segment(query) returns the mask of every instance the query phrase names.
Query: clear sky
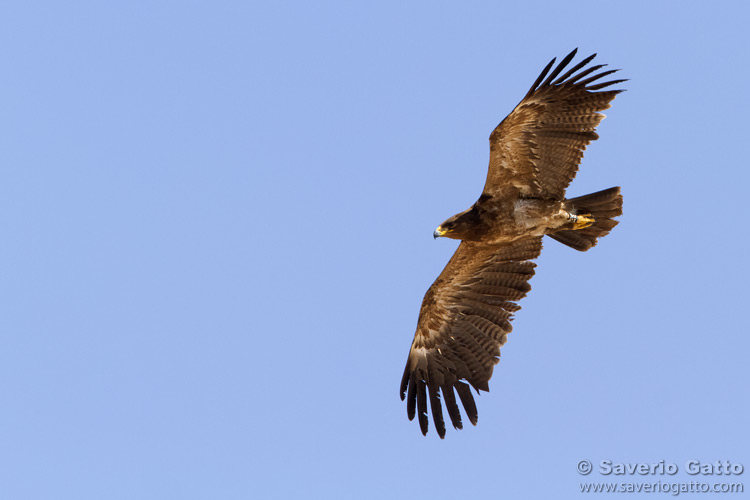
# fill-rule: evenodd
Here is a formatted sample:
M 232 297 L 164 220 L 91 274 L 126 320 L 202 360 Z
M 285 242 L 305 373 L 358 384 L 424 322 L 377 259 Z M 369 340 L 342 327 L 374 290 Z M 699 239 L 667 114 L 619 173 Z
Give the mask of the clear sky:
M 0 11 L 0 497 L 14 500 L 87 499 L 585 498 L 578 483 L 607 477 L 575 472 L 579 460 L 639 463 L 673 462 L 681 468 L 676 476 L 626 476 L 618 481 L 696 480 L 682 471 L 686 460 L 743 462 L 745 490 L 750 490 L 748 264 L 748 80 L 750 67 L 747 2 L 503 2 L 199 2 L 195 1 L 63 2 L 5 2 Z M 456 242 L 431 238 L 437 224 L 476 201 L 486 176 L 489 133 L 522 97 L 545 64 L 575 48 L 621 70 L 627 91 L 616 98 L 568 193 L 573 197 L 620 184 L 626 201 L 621 224 L 594 249 L 581 254 L 549 239 L 487 393 L 478 398 L 479 426 L 423 438 L 397 393 L 423 295 L 456 248 Z

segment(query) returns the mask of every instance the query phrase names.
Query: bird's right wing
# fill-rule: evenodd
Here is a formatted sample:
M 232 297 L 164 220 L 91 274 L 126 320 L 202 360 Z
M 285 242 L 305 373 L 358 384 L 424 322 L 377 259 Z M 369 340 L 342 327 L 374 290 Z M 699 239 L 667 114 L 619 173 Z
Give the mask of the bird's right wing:
M 427 404 L 428 395 L 437 432 L 442 439 L 445 434 L 440 391 L 454 428 L 462 428 L 461 417 L 454 393 L 455 389 L 472 424 L 477 423 L 477 411 L 469 384 L 477 390 L 489 391 L 488 383 L 500 355 L 500 349 L 512 328 L 510 322 L 513 313 L 521 308 L 516 304 L 530 289 L 528 282 L 534 273 L 535 264 L 530 261 L 540 254 L 542 245 L 540 236 L 502 245 L 488 246 L 462 242 L 441 274 L 426 293 L 421 308 L 416 333 L 409 354 L 401 385 L 401 399 L 407 399 L 407 415 L 411 421 L 417 412 L 422 433 L 426 434 L 428 427 Z

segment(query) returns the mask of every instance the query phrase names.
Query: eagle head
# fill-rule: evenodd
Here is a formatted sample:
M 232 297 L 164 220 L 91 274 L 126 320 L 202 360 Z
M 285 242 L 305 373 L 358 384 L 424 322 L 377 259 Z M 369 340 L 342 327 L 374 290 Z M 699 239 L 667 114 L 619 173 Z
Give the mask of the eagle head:
M 481 225 L 481 219 L 478 207 L 474 206 L 469 209 L 453 216 L 449 218 L 438 226 L 433 234 L 433 238 L 445 237 L 462 240 L 470 240 L 474 239 L 475 234 Z

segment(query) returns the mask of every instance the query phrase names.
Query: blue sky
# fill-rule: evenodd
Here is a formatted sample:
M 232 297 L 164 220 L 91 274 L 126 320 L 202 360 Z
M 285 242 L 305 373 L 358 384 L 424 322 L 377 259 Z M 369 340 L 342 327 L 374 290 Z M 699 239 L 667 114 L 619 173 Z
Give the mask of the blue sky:
M 540 3 L 536 4 L 411 2 L 30 2 L 0 7 L 0 233 L 0 398 L 0 488 L 8 499 L 472 498 L 580 498 L 577 461 L 672 462 L 729 460 L 750 467 L 748 333 L 747 150 L 749 10 L 745 2 Z M 408 421 L 398 387 L 424 293 L 448 260 L 457 243 L 431 238 L 437 224 L 476 201 L 486 176 L 489 131 L 517 104 L 546 62 L 577 47 L 631 79 L 608 113 L 569 193 L 574 196 L 620 184 L 626 201 L 621 224 L 595 248 L 583 254 L 548 240 L 487 394 L 478 397 L 479 425 L 438 438 Z M 696 479 L 681 472 L 674 481 Z

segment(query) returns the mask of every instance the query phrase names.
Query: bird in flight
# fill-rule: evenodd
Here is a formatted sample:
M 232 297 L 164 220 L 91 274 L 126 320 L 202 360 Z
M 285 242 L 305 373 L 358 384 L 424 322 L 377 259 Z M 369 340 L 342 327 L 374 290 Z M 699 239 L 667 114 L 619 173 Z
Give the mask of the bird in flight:
M 401 399 L 407 401 L 407 415 L 411 421 L 416 415 L 423 435 L 428 431 L 428 402 L 437 433 L 442 439 L 446 432 L 442 403 L 446 407 L 452 426 L 462 429 L 462 418 L 456 399 L 456 393 L 470 422 L 476 426 L 478 413 L 471 389 L 489 391 L 488 382 L 512 327 L 510 321 L 520 306 L 516 303 L 530 291 L 529 281 L 536 265 L 531 261 L 540 255 L 545 235 L 581 252 L 590 249 L 618 223 L 614 218 L 622 214 L 622 198 L 619 186 L 568 200 L 565 196 L 566 189 L 575 176 L 587 145 L 598 138 L 595 129 L 604 117 L 601 113 L 621 91 L 609 88 L 627 80 L 609 80 L 605 78 L 618 70 L 601 70 L 605 65 L 587 66 L 597 54 L 589 56 L 565 71 L 578 49 L 569 54 L 554 68 L 555 58 L 545 67 L 523 99 L 490 135 L 490 159 L 486 183 L 478 200 L 468 209 L 449 218 L 437 227 L 433 236 L 462 240 L 448 264 L 426 293 L 422 303 L 415 336 L 410 349 L 400 388 Z

